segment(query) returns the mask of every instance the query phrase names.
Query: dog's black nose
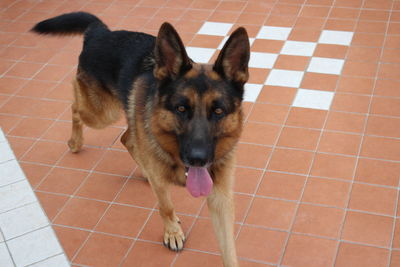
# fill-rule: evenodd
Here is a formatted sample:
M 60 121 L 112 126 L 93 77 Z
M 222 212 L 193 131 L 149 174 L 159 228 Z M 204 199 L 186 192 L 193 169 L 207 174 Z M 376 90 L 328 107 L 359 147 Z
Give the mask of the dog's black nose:
M 187 160 L 190 165 L 192 166 L 203 167 L 207 162 L 207 150 L 204 148 L 191 148 L 188 152 L 187 156 Z

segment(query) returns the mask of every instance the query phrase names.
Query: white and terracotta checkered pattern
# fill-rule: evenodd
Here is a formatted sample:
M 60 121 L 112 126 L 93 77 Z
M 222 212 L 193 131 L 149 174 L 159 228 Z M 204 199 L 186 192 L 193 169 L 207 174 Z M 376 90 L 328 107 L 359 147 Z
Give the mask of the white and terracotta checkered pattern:
M 314 56 L 314 52 L 319 44 L 324 44 L 350 46 L 354 32 L 342 31 L 323 30 L 317 42 L 294 41 L 288 39 L 292 29 L 291 27 L 282 27 L 262 26 L 255 38 L 250 38 L 250 46 L 258 39 L 284 41 L 279 53 L 260 52 L 252 49 L 248 68 L 266 69 L 270 70 L 269 74 L 263 84 L 248 83 L 245 87 L 244 101 L 255 102 L 264 85 L 289 87 L 298 88 L 297 94 L 292 104 L 293 106 L 307 108 L 328 110 L 334 97 L 334 92 L 335 88 L 331 88 L 330 92 L 323 92 L 306 88 L 301 88 L 302 80 L 306 72 L 334 75 L 340 75 L 344 64 L 344 59 L 338 58 L 327 58 Z M 198 35 L 213 36 L 224 36 L 221 42 L 216 48 L 207 48 L 191 46 L 187 47 L 188 55 L 195 61 L 201 63 L 207 63 L 211 62 L 214 55 L 218 53 L 228 38 L 230 33 L 233 29 L 233 24 L 229 23 L 211 22 L 205 22 L 197 33 Z M 307 69 L 302 71 L 287 69 L 280 69 L 275 67 L 277 60 L 280 55 L 309 57 L 310 59 Z

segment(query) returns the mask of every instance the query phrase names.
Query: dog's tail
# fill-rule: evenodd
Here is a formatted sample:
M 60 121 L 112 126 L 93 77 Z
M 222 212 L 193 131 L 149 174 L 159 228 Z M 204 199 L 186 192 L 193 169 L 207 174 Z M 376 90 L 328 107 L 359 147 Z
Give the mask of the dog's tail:
M 32 31 L 41 34 L 64 35 L 83 34 L 90 25 L 94 23 L 99 24 L 105 27 L 102 21 L 97 17 L 89 13 L 85 12 L 73 12 L 51 18 L 40 22 L 35 25 L 31 30 Z

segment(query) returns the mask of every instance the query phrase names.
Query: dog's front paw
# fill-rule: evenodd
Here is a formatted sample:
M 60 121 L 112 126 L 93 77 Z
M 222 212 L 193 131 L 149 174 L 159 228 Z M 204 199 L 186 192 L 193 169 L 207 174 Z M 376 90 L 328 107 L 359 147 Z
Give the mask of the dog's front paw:
M 185 236 L 178 222 L 174 222 L 176 223 L 170 223 L 172 224 L 167 227 L 166 228 L 164 234 L 164 242 L 163 240 L 164 246 L 165 246 L 171 250 L 177 252 L 182 250 L 185 240 Z
M 82 145 L 82 141 L 76 141 L 76 140 L 71 138 L 68 142 L 68 145 L 72 153 L 78 153 L 81 149 Z

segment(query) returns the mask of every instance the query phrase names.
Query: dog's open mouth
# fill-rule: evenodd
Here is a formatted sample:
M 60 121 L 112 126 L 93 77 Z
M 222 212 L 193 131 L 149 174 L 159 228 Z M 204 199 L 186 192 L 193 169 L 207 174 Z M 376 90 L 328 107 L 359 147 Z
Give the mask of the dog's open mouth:
M 186 187 L 190 193 L 193 197 L 208 196 L 211 192 L 213 184 L 213 182 L 207 168 L 205 167 L 187 167 L 186 172 L 187 179 L 186 182 Z

